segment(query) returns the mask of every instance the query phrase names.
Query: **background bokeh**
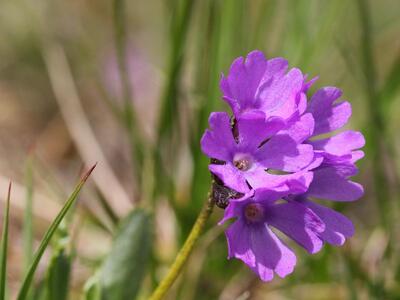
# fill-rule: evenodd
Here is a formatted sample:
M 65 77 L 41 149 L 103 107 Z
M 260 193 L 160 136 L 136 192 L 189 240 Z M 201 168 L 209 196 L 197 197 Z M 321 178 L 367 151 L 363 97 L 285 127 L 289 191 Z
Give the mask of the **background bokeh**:
M 118 220 L 135 207 L 142 207 L 154 214 L 154 240 L 151 262 L 139 296 L 143 300 L 164 274 L 191 227 L 206 198 L 211 179 L 207 169 L 207 158 L 200 153 L 199 141 L 211 111 L 229 109 L 220 99 L 219 84 L 220 72 L 227 72 L 233 59 L 255 49 L 263 50 L 267 57 L 282 56 L 311 77 L 320 76 L 311 91 L 329 85 L 339 86 L 354 109 L 350 127 L 362 131 L 367 140 L 366 157 L 359 162 L 360 171 L 356 179 L 365 186 L 365 195 L 360 201 L 335 206 L 354 221 L 357 233 L 341 249 L 327 245 L 319 254 L 311 255 L 291 243 L 299 258 L 295 272 L 284 280 L 277 278 L 270 283 L 264 284 L 240 262 L 226 259 L 227 252 L 223 229 L 216 224 L 223 211 L 216 209 L 185 270 L 169 294 L 168 299 L 400 299 L 400 159 L 400 2 L 396 0 L 330 0 L 164 0 L 130 1 L 86 0 L 54 1 L 2 0 L 0 4 L 0 192 L 4 202 L 9 178 L 13 180 L 8 283 L 10 295 L 15 295 L 32 252 L 72 189 L 84 166 L 98 165 L 77 206 L 41 262 L 35 280 L 38 291 L 43 282 L 52 252 L 61 244 L 72 264 L 69 299 L 80 299 L 84 284 L 94 273 L 109 250 Z M 33 195 L 33 218 L 26 211 Z

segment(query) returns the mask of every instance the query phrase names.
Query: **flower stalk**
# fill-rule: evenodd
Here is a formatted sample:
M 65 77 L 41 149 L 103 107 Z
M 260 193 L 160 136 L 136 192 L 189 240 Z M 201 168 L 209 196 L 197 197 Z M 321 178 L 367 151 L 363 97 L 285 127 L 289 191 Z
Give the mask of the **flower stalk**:
M 178 254 L 164 279 L 162 280 L 149 299 L 152 300 L 158 300 L 162 299 L 171 287 L 178 276 L 189 257 L 193 249 L 194 245 L 199 238 L 204 229 L 207 221 L 212 213 L 215 203 L 214 199 L 211 191 L 208 196 L 207 202 L 198 216 L 187 239 Z

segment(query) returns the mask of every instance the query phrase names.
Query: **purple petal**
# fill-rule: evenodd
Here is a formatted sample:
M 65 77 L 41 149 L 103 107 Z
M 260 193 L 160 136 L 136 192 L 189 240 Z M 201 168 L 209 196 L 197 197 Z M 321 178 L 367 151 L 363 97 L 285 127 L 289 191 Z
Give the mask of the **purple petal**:
M 306 93 L 309 89 L 319 78 L 318 76 L 313 77 L 312 79 L 307 82 L 308 75 L 306 74 L 304 77 L 303 92 Z
M 340 128 L 346 124 L 348 120 L 351 115 L 351 107 L 350 103 L 346 102 L 342 102 L 335 104 L 332 103 L 342 95 L 341 90 L 335 87 L 324 87 L 316 92 L 312 97 L 309 105 L 308 112 L 312 113 L 314 117 L 315 121 L 315 126 L 314 135 L 317 135 L 333 131 Z
M 288 67 L 288 63 L 286 59 L 279 57 L 275 57 L 277 58 L 272 58 L 268 60 L 267 65 L 267 67 L 262 79 L 261 84 L 265 84 L 264 83 L 273 81 L 282 78 L 286 71 Z
M 300 70 L 296 68 L 293 68 L 282 78 L 278 80 L 270 82 L 265 82 L 259 91 L 259 97 L 262 103 L 260 109 L 264 111 L 267 116 L 277 116 L 286 119 L 293 115 L 297 110 L 297 105 L 296 100 L 299 93 L 301 92 L 303 84 L 303 76 Z
M 303 115 L 302 115 L 299 119 L 293 122 L 288 129 L 280 131 L 281 136 L 282 135 L 289 135 L 292 139 L 298 143 L 300 143 L 311 137 L 313 133 L 314 129 L 314 120 L 312 114 L 308 113 L 307 113 Z
M 305 171 L 309 171 L 314 169 L 318 167 L 322 164 L 324 160 L 324 156 L 320 153 L 316 152 L 314 152 L 314 157 L 310 164 L 302 170 Z
M 249 53 L 246 59 L 242 57 L 237 58 L 232 64 L 229 73 L 227 77 L 222 77 L 220 84 L 220 87 L 223 93 L 223 99 L 229 103 L 236 117 L 241 112 L 249 108 L 252 109 L 256 109 L 256 98 L 255 96 L 258 88 L 267 68 L 267 61 L 262 52 L 260 51 L 254 51 Z
M 245 149 L 249 151 L 254 151 L 260 144 L 280 130 L 286 125 L 283 119 L 276 117 L 272 117 L 265 121 L 265 114 L 260 111 L 253 111 L 242 114 L 237 120 L 237 123 L 239 135 L 239 140 L 238 142 L 240 149 Z
M 223 224 L 228 220 L 234 218 L 236 218 L 240 216 L 242 212 L 244 207 L 248 202 L 249 201 L 230 201 L 228 205 L 225 209 L 223 218 L 218 222 L 218 225 L 222 225 Z
M 282 242 L 275 235 L 266 225 L 254 226 L 249 226 L 240 220 L 238 220 L 231 225 L 226 231 L 226 235 L 228 243 L 229 258 L 234 257 L 240 259 L 245 263 L 264 281 L 269 281 L 273 279 L 274 271 L 282 278 L 293 272 L 296 262 L 296 258 L 293 252 Z
M 265 168 L 289 172 L 295 172 L 300 170 L 308 165 L 313 161 L 314 155 L 313 146 L 306 144 L 298 144 L 288 135 L 277 135 L 273 137 L 264 145 L 259 149 L 256 155 L 258 160 Z
M 319 236 L 325 229 L 325 225 L 321 219 L 311 210 L 301 203 L 295 202 L 289 202 L 291 203 L 279 204 L 270 207 L 267 212 L 266 221 L 272 226 L 278 229 L 294 240 L 308 251 L 311 253 L 316 253 L 322 248 L 323 242 Z
M 362 150 L 358 150 L 356 151 L 352 151 L 352 155 L 351 162 L 354 163 L 363 158 L 365 154 L 364 153 Z
M 249 190 L 246 180 L 242 172 L 235 168 L 231 163 L 227 163 L 223 165 L 210 164 L 209 167 L 210 172 L 217 176 L 224 184 L 226 186 L 238 192 L 243 193 L 247 193 Z
M 305 193 L 312 181 L 313 177 L 313 172 L 297 172 L 293 174 L 283 175 L 268 174 L 263 168 L 258 168 L 251 171 L 246 172 L 245 176 L 247 181 L 253 189 L 264 188 L 273 189 L 276 191 L 282 192 L 287 191 L 293 194 Z
M 265 188 L 256 189 L 256 190 L 252 189 L 246 194 L 242 197 L 238 199 L 231 199 L 228 205 L 224 211 L 224 216 L 222 220 L 217 224 L 222 225 L 226 220 L 237 217 L 238 218 L 242 217 L 243 208 L 250 202 L 261 202 L 264 204 L 272 203 L 280 199 L 284 196 L 288 196 L 288 190 L 284 188 L 269 189 Z
M 348 161 L 345 163 L 341 163 L 333 165 L 325 165 L 325 162 L 321 168 L 326 167 L 330 168 L 334 168 L 335 172 L 335 173 L 344 178 L 348 178 L 348 177 L 356 175 L 358 173 L 358 169 L 354 164 L 350 163 Z
M 289 175 L 287 175 L 288 177 L 286 181 L 288 188 L 291 192 L 293 194 L 298 194 L 305 193 L 308 189 L 313 180 L 314 176 L 313 172 L 302 171 Z
M 326 139 L 312 141 L 308 142 L 313 145 L 315 150 L 321 150 L 326 152 L 330 154 L 340 156 L 350 154 L 354 150 L 361 148 L 365 145 L 365 140 L 362 133 L 354 131 L 345 131 Z
M 324 167 L 318 169 L 314 171 L 314 179 L 309 188 L 308 193 L 309 196 L 314 197 L 336 201 L 353 201 L 359 199 L 363 194 L 363 187 L 359 184 L 351 181 L 340 175 L 340 170 L 338 170 L 334 167 Z
M 283 177 L 288 175 L 281 175 L 283 176 L 270 174 L 265 171 L 263 167 L 258 167 L 248 171 L 245 175 L 247 181 L 253 189 L 262 188 L 272 188 L 284 185 L 286 183 L 286 179 L 287 178 Z
M 318 215 L 321 220 L 325 223 L 325 230 L 319 235 L 323 240 L 333 245 L 339 246 L 344 244 L 346 238 L 353 236 L 354 232 L 354 227 L 352 223 L 348 218 L 341 214 L 327 207 L 319 205 L 310 201 L 304 202 L 312 211 Z
M 288 189 L 282 186 L 281 186 L 274 189 L 267 188 L 263 188 L 255 189 L 254 192 L 253 200 L 257 202 L 261 202 L 265 204 L 272 203 L 289 194 Z
M 210 130 L 206 130 L 201 140 L 201 146 L 202 150 L 208 157 L 218 159 L 223 161 L 227 161 L 231 160 L 232 156 L 232 150 L 236 148 L 236 143 L 233 136 L 230 123 L 230 118 L 228 114 L 223 112 L 212 112 L 209 118 Z
M 298 109 L 299 114 L 302 115 L 306 111 L 307 107 L 307 97 L 305 93 L 303 92 L 302 91 L 299 95 L 297 103 Z
M 288 67 L 288 63 L 285 59 L 278 57 L 277 58 L 273 58 L 268 60 L 267 62 L 267 66 L 265 72 L 263 76 L 256 94 L 256 98 L 257 98 L 260 105 L 262 104 L 262 99 L 260 99 L 260 94 L 265 86 L 272 86 L 276 81 L 281 80 L 285 73 Z
M 332 154 L 326 152 L 322 150 L 315 150 L 316 155 L 322 155 L 323 159 L 324 157 L 323 165 L 331 165 L 348 164 L 352 164 L 352 153 L 350 153 L 343 155 L 339 156 Z

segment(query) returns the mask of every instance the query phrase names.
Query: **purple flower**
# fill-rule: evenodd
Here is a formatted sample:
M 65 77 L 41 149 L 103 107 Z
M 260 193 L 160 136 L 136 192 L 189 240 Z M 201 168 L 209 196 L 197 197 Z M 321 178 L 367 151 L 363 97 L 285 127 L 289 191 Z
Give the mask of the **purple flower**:
M 292 272 L 296 263 L 296 255 L 271 231 L 272 227 L 282 232 L 311 253 L 319 252 L 325 242 L 335 245 L 342 245 L 354 232 L 353 224 L 348 218 L 330 208 L 311 202 L 310 197 L 335 201 L 355 201 L 363 195 L 363 187 L 349 178 L 358 172 L 355 162 L 365 155 L 361 150 L 365 142 L 362 133 L 350 130 L 332 134 L 347 123 L 351 115 L 351 105 L 346 101 L 337 102 L 342 92 L 334 87 L 324 87 L 317 91 L 308 102 L 307 91 L 317 78 L 310 80 L 296 68 L 287 71 L 287 62 L 281 58 L 266 60 L 261 52 L 253 51 L 245 59 L 241 57 L 234 61 L 227 76 L 221 78 L 221 88 L 224 100 L 228 102 L 233 112 L 232 122 L 227 113 L 212 113 L 209 120 L 210 128 L 203 136 L 201 143 L 203 152 L 213 159 L 209 169 L 224 186 L 241 194 L 242 198 L 233 197 L 226 208 L 222 223 L 231 218 L 236 219 L 226 230 L 230 258 L 234 257 L 242 260 L 265 281 L 272 280 L 275 271 L 281 278 Z
M 275 271 L 280 277 L 284 277 L 292 272 L 296 263 L 296 257 L 292 250 L 286 246 L 284 242 L 279 239 L 271 229 L 272 226 L 282 232 L 312 253 L 317 252 L 322 246 L 322 242 L 318 235 L 325 230 L 325 225 L 317 215 L 310 209 L 301 203 L 294 201 L 283 203 L 277 203 L 276 201 L 286 194 L 280 191 L 264 189 L 256 189 L 253 196 L 246 196 L 238 201 L 231 201 L 225 212 L 224 217 L 220 224 L 231 218 L 236 218 L 235 222 L 229 226 L 226 231 L 226 235 L 228 243 L 229 258 L 234 257 L 241 260 L 245 263 L 264 281 L 272 280 Z
M 250 52 L 245 60 L 242 56 L 234 60 L 230 68 L 229 73 L 226 77 L 222 76 L 220 86 L 223 93 L 223 98 L 230 106 L 236 118 L 248 111 L 258 110 L 263 112 L 267 118 L 273 116 L 288 119 L 296 113 L 303 89 L 304 76 L 300 70 L 296 68 L 291 69 L 286 73 L 288 66 L 288 62 L 282 58 L 275 58 L 268 60 L 264 57 L 263 53 L 259 51 Z
M 351 131 L 345 131 L 330 137 L 308 141 L 314 148 L 317 157 L 319 156 L 322 162 L 317 168 L 313 169 L 314 176 L 309 188 L 306 193 L 288 198 L 303 204 L 315 212 L 325 224 L 325 230 L 319 236 L 321 240 L 334 245 L 342 245 L 347 237 L 351 237 L 355 231 L 351 221 L 343 215 L 327 207 L 311 202 L 309 197 L 331 200 L 332 201 L 353 201 L 359 199 L 363 194 L 363 186 L 350 180 L 349 177 L 356 175 L 358 170 L 354 163 L 365 155 L 362 150 L 358 150 L 364 146 L 365 142 L 363 135 L 359 132 Z M 351 105 L 346 101 L 335 103 L 341 96 L 342 92 L 338 89 L 334 87 L 326 87 L 319 90 L 313 95 L 306 111 L 313 114 L 315 122 L 314 134 L 310 137 L 315 137 L 321 134 L 331 133 L 345 125 L 351 115 Z
M 210 115 L 209 121 L 211 129 L 206 131 L 201 141 L 202 151 L 211 158 L 218 160 L 218 164 L 210 164 L 209 169 L 215 175 L 228 187 L 241 193 L 246 193 L 252 189 L 263 187 L 271 188 L 285 185 L 289 188 L 305 192 L 312 179 L 312 173 L 304 169 L 314 160 L 314 153 L 312 145 L 304 144 L 292 138 L 288 132 L 282 129 L 286 126 L 282 118 L 276 117 L 265 118 L 264 114 L 259 111 L 253 111 L 240 115 L 236 120 L 235 130 L 232 129 L 230 118 L 227 113 L 215 112 Z M 305 136 L 312 131 L 313 120 L 299 121 L 294 124 L 301 122 L 304 126 Z M 283 175 L 273 174 L 271 170 L 289 173 Z

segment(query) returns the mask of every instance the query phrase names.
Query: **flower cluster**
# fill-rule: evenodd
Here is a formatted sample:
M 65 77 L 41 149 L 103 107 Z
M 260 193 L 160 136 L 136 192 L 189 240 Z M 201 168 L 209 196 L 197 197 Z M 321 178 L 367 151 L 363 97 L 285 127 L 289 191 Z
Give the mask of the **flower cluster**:
M 229 191 L 223 205 L 226 209 L 221 224 L 232 217 L 236 219 L 226 230 L 229 258 L 235 257 L 242 260 L 264 281 L 270 281 L 276 272 L 281 278 L 291 273 L 296 263 L 296 257 L 292 250 L 272 231 L 272 227 L 288 236 L 311 253 L 317 253 L 325 242 L 335 245 L 342 245 L 348 237 L 353 235 L 354 229 L 350 220 L 332 209 L 313 202 L 310 198 L 324 199 L 334 201 L 355 201 L 363 195 L 363 186 L 348 179 L 357 173 L 356 161 L 364 156 L 360 149 L 365 142 L 361 132 L 349 131 L 331 134 L 346 124 L 351 114 L 350 102 L 338 101 L 342 93 L 337 87 L 325 87 L 320 89 L 307 101 L 307 91 L 316 79 L 309 80 L 297 67 L 289 70 L 287 61 L 281 58 L 266 59 L 260 51 L 252 51 L 246 58 L 240 57 L 233 62 L 227 76 L 222 76 L 220 84 L 224 99 L 232 109 L 233 117 L 224 112 L 212 112 L 209 119 L 210 129 L 206 130 L 201 141 L 202 150 L 211 160 L 209 168 L 219 186 Z

